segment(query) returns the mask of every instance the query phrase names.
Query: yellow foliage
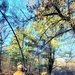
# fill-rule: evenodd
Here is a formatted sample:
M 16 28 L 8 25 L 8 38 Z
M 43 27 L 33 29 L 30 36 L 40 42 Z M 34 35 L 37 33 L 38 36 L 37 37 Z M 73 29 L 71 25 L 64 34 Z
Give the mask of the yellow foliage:
M 42 72 L 41 75 L 46 75 L 48 73 L 46 72 Z
M 62 44 L 58 43 L 55 39 L 52 39 L 51 44 L 55 47 L 57 47 L 61 45 Z
M 72 2 L 70 6 L 70 7 L 74 9 L 75 7 L 75 2 Z

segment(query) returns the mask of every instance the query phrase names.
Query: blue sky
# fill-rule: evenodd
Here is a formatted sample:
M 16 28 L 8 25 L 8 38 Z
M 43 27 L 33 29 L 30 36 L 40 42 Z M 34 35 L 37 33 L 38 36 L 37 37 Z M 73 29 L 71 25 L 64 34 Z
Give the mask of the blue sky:
M 10 13 L 11 10 L 15 12 L 17 15 L 21 15 L 22 18 L 22 13 L 20 12 L 18 8 L 16 8 L 16 6 L 23 10 L 23 11 L 27 17 L 27 14 L 29 14 L 26 8 L 26 6 L 27 2 L 23 0 L 7 0 L 8 2 L 7 1 L 8 5 L 8 11 L 6 13 L 7 16 L 12 16 Z M 5 44 L 8 45 L 10 44 L 12 36 L 13 36 L 12 31 L 5 41 Z M 7 29 L 7 33 L 8 33 L 10 29 L 11 28 Z M 3 1 L 1 0 L 0 0 L 1 3 Z M 5 24 L 9 27 L 7 24 L 7 23 Z M 15 25 L 13 28 L 15 29 Z M 3 36 L 4 38 L 4 33 Z M 8 18 L 8 20 L 9 20 L 9 19 Z M 12 21 L 12 20 L 11 19 L 11 21 Z
M 10 13 L 12 10 L 14 12 L 17 14 L 17 16 L 22 16 L 20 18 L 21 21 L 24 18 L 25 21 L 27 18 L 29 18 L 30 15 L 34 15 L 28 12 L 26 5 L 29 4 L 31 7 L 33 4 L 35 4 L 35 0 L 29 0 L 29 1 L 28 0 L 7 0 L 8 2 L 7 3 L 8 3 L 8 11 L 6 13 L 7 16 L 12 16 L 11 13 Z M 13 35 L 12 35 L 12 33 L 8 36 L 8 38 L 5 40 L 5 44 L 9 45 L 11 41 L 11 39 Z M 20 10 L 21 9 L 24 12 L 25 16 L 23 14 Z M 11 22 L 13 21 L 13 19 L 10 20 L 9 18 L 8 20 Z M 30 23 L 27 25 L 28 26 L 28 28 L 31 26 L 29 25 Z M 12 27 L 15 29 L 15 26 Z M 21 25 L 19 25 L 21 27 Z M 27 16 L 25 17 L 25 16 Z M 28 17 L 26 18 L 26 17 Z M 12 24 L 11 24 L 12 25 Z M 9 27 L 9 26 L 8 26 Z

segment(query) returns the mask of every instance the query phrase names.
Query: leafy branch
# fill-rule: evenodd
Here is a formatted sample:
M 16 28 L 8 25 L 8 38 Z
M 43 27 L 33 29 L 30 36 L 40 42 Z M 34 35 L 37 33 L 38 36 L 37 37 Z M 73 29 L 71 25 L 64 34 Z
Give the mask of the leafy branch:
M 42 45 L 42 48 L 50 42 L 51 42 L 52 39 L 64 33 L 71 31 L 73 29 L 69 29 L 67 30 L 62 32 L 55 35 L 48 40 L 44 45 L 43 47 Z

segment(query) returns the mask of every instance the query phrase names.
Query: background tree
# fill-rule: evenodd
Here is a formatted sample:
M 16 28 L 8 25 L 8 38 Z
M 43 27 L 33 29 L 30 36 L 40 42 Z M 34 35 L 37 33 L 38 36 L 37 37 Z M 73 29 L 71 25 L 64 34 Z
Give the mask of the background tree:
M 33 9 L 36 10 L 36 14 L 35 17 L 38 17 L 36 18 L 42 21 L 44 23 L 45 23 L 44 18 L 46 18 L 48 20 L 49 17 L 51 21 L 51 18 L 50 17 L 54 18 L 52 19 L 55 20 L 55 18 L 59 20 L 57 23 L 58 23 L 57 25 L 55 21 L 55 24 L 49 21 L 50 27 L 49 25 L 51 31 L 53 27 L 53 31 L 57 33 L 55 33 L 50 35 L 50 36 L 46 34 L 48 34 L 47 30 L 48 32 L 49 28 L 45 29 L 44 33 L 41 32 L 43 32 L 43 28 L 46 28 L 48 26 L 45 24 L 46 25 L 42 24 L 45 26 L 40 26 L 42 25 L 38 24 L 37 27 L 39 26 L 39 28 L 36 28 L 36 25 L 35 27 L 37 31 L 38 32 L 39 32 L 40 35 L 42 33 L 41 37 L 42 39 L 45 34 L 48 38 L 47 37 L 48 40 L 45 44 L 45 45 L 49 43 L 52 39 L 58 36 L 63 34 L 64 33 L 69 31 L 72 30 L 74 31 L 74 20 L 73 22 L 74 19 L 72 15 L 75 13 L 71 11 L 75 10 L 72 8 L 74 6 L 70 4 L 74 3 L 74 1 L 68 1 L 70 0 L 64 1 L 49 0 L 45 1 L 41 1 L 39 2 L 39 6 L 37 7 L 34 5 L 28 7 L 31 7 L 33 11 Z M 57 32 L 56 29 L 56 28 L 58 28 Z M 71 28 L 68 30 L 66 29 Z M 40 22 L 38 20 L 36 21 Z M 39 29 L 41 31 L 38 31 Z M 63 14 L 64 13 L 66 14 Z M 47 17 L 44 17 L 45 16 Z M 51 23 L 53 24 L 50 24 Z
M 2 68 L 1 70 L 2 66 L 1 65 L 2 65 L 1 61 L 2 63 L 2 57 L 5 51 L 3 49 L 6 45 L 5 41 L 6 41 L 10 33 L 10 30 L 6 30 L 8 29 L 7 26 L 4 26 L 4 22 L 1 22 L 0 26 L 0 72 L 2 72 Z

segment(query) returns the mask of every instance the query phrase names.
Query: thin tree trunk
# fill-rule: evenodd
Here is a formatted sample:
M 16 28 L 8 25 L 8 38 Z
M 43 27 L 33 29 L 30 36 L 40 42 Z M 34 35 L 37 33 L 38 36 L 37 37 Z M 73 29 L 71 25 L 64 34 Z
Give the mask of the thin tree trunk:
M 0 73 L 2 73 L 1 65 L 1 61 L 2 49 L 2 36 L 0 31 Z
M 51 75 L 52 70 L 53 66 L 53 62 L 54 64 L 53 59 L 49 58 L 48 61 L 49 62 L 48 67 L 48 74 Z
M 8 24 L 12 31 L 16 39 L 17 43 L 19 47 L 19 49 L 21 52 L 23 64 L 26 68 L 25 64 L 24 55 L 21 47 L 17 37 L 11 25 L 7 19 L 4 13 L 0 10 L 1 13 L 4 18 Z
M 51 43 L 49 47 L 50 49 L 50 51 L 48 61 L 48 75 L 51 75 L 52 70 L 54 62 L 55 52 L 52 48 Z

